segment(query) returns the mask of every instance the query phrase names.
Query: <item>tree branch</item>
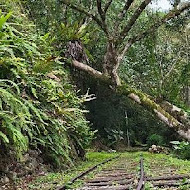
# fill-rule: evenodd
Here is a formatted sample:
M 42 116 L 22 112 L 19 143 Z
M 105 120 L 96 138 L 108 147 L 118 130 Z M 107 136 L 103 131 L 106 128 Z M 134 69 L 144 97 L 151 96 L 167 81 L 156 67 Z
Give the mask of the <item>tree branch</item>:
M 107 32 L 104 27 L 101 21 L 98 17 L 94 15 L 82 8 L 76 5 L 74 5 L 70 2 L 64 0 L 64 1 L 61 2 L 66 5 L 72 9 L 76 10 L 77 11 L 86 15 L 87 16 L 92 18 L 102 29 L 106 34 L 107 36 Z
M 135 23 L 137 19 L 138 19 L 142 12 L 151 1 L 152 0 L 146 0 L 142 2 L 140 6 L 136 9 L 128 23 L 124 28 L 122 32 L 120 33 L 118 41 L 119 41 L 125 38 L 127 35 L 129 31 Z
M 113 0 L 108 0 L 108 1 L 105 5 L 104 11 L 106 15 L 106 11 L 107 12 L 109 8 L 112 3 Z
M 78 69 L 82 71 L 87 72 L 87 73 L 95 78 L 99 79 L 103 81 L 111 84 L 111 82 L 110 78 L 104 75 L 99 71 L 98 71 L 91 67 L 87 65 L 76 60 L 72 60 L 72 66 L 73 66 Z
M 115 33 L 117 33 L 119 26 L 121 23 L 121 22 L 129 8 L 130 7 L 134 0 L 127 0 L 123 8 L 118 15 L 118 19 L 115 24 Z
M 97 4 L 97 6 L 98 12 L 103 22 L 105 21 L 105 13 L 102 9 L 102 4 L 101 0 L 96 0 Z
M 124 46 L 124 48 L 122 52 L 118 55 L 118 61 L 120 64 L 123 59 L 125 55 L 125 54 L 131 46 L 132 45 L 132 41 L 128 41 Z
M 179 16 L 181 13 L 190 8 L 190 3 L 184 3 L 184 4 L 179 7 L 181 8 L 171 10 L 170 12 L 159 21 L 154 24 L 145 31 L 129 39 L 128 40 L 125 44 L 119 51 L 119 56 L 122 61 L 123 57 L 127 51 L 131 46 L 133 44 L 138 41 L 139 41 L 149 35 L 156 31 L 159 27 L 168 21 L 175 17 Z
M 131 41 L 133 43 L 142 39 L 148 35 L 152 33 L 159 27 L 168 21 L 175 17 L 179 16 L 181 13 L 190 8 L 190 1 L 189 3 L 185 3 L 178 9 L 174 9 L 172 10 L 165 16 L 159 21 L 154 24 L 145 31 L 138 35 L 137 35 L 130 39 L 128 40 Z
M 99 13 L 101 20 L 103 30 L 106 32 L 107 36 L 109 36 L 108 28 L 106 24 L 106 20 L 105 22 L 106 18 L 106 13 L 102 8 L 102 0 L 96 0 L 97 4 L 98 13 Z
M 121 21 L 123 19 L 126 13 L 133 2 L 135 0 L 127 0 L 122 10 L 118 15 L 118 17 Z

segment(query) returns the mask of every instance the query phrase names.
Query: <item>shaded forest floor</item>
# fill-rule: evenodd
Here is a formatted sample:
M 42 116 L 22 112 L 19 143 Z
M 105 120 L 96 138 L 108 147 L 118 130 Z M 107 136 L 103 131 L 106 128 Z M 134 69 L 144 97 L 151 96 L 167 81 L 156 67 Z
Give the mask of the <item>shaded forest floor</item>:
M 47 173 L 43 174 L 43 176 L 38 176 L 30 180 L 26 179 L 17 183 L 19 184 L 16 189 L 42 189 L 46 190 L 51 189 L 55 189 L 60 186 L 70 181 L 74 177 L 80 173 L 97 164 L 109 158 L 114 157 L 120 153 L 95 152 L 88 152 L 85 160 L 78 163 L 76 167 L 69 170 L 63 172 Z M 163 174 L 170 173 L 170 175 L 177 175 L 190 174 L 190 161 L 175 158 L 170 155 L 160 154 L 154 154 L 146 152 L 125 152 L 121 154 L 120 158 L 116 159 L 118 164 L 120 160 L 126 160 L 126 163 L 131 162 L 138 163 L 140 159 L 140 155 L 142 154 L 144 158 L 144 166 L 146 175 L 154 177 L 157 176 L 163 176 Z M 109 168 L 117 163 L 113 160 L 103 166 L 99 166 L 96 170 L 88 174 L 85 178 L 92 178 L 97 172 L 101 171 L 103 167 Z M 78 180 L 69 188 L 73 189 L 77 188 L 83 185 L 83 180 Z M 138 174 L 139 171 L 139 164 L 136 164 L 135 169 Z M 180 189 L 190 189 L 186 186 Z

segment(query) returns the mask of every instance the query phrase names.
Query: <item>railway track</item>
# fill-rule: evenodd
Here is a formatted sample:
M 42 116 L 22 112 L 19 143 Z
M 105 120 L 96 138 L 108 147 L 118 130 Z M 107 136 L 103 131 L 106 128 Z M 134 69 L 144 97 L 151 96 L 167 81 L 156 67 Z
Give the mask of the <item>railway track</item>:
M 146 171 L 144 166 L 145 162 L 141 155 L 140 161 L 134 158 L 127 161 L 125 157 L 119 156 L 121 157 L 116 157 L 105 161 L 99 164 L 80 174 L 76 177 L 71 180 L 70 184 L 74 183 L 76 180 L 81 179 L 83 180 L 83 186 L 74 190 L 141 190 L 145 189 L 145 185 L 147 187 L 146 189 L 156 190 L 159 189 L 165 189 L 172 190 L 183 189 L 187 190 L 190 189 L 190 175 L 178 175 L 172 172 L 166 168 L 165 170 L 161 171 L 159 167 L 156 168 L 150 165 L 149 174 L 152 170 L 153 176 L 149 175 L 146 175 Z M 70 189 L 67 185 L 62 186 L 59 190 Z M 88 174 L 93 171 L 93 178 L 90 180 Z M 97 168 L 101 165 L 101 170 Z M 158 174 L 157 176 L 154 174 Z

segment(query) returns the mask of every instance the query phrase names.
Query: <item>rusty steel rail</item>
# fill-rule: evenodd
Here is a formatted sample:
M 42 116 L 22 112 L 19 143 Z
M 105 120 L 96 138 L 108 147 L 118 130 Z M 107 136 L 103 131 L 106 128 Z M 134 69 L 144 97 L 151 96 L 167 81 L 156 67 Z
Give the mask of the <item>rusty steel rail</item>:
M 144 165 L 144 163 L 143 157 L 141 154 L 140 165 L 140 179 L 136 190 L 143 190 L 144 189 L 145 181 Z
M 136 190 L 143 190 L 145 187 L 145 181 L 151 181 L 154 187 L 161 187 L 165 186 L 172 187 L 179 187 L 181 185 L 186 185 L 190 184 L 190 181 L 181 182 L 175 181 L 169 181 L 172 180 L 176 180 L 183 179 L 185 178 L 190 179 L 190 175 L 171 175 L 165 176 L 149 177 L 145 176 L 144 167 L 144 160 L 142 155 L 141 154 L 140 165 L 140 178 Z M 161 181 L 164 180 L 166 181 Z
M 119 157 L 121 156 L 119 155 L 117 156 L 116 156 L 112 158 L 105 160 L 102 162 L 98 164 L 96 164 L 96 165 L 81 173 L 75 177 L 73 178 L 68 182 L 61 187 L 57 188 L 57 190 L 63 190 L 67 189 L 68 184 L 69 185 L 72 185 L 75 181 L 81 178 L 97 168 L 97 167 L 113 160 L 118 158 Z
M 125 190 L 133 188 L 133 189 L 140 190 L 144 190 L 145 188 L 145 182 L 147 181 L 151 182 L 154 187 L 171 186 L 176 187 L 182 185 L 180 184 L 186 185 L 190 184 L 190 181 L 181 182 L 176 180 L 178 180 L 186 178 L 189 180 L 190 175 L 175 175 L 159 176 L 153 177 L 149 176 L 145 176 L 144 165 L 144 159 L 142 155 L 140 157 L 140 163 L 139 180 L 137 185 L 135 181 L 137 174 L 135 170 L 138 164 L 135 160 L 135 165 L 133 160 L 129 161 L 127 165 L 125 164 L 127 160 L 121 160 L 120 167 L 116 164 L 117 167 L 110 168 L 108 169 L 104 169 L 98 173 L 95 178 L 86 180 L 82 179 L 85 181 L 85 185 L 79 190 L 93 190 L 91 189 L 98 190 L 103 190 L 107 189 L 114 190 Z M 97 167 L 115 159 L 119 157 L 120 155 L 117 156 L 109 159 L 108 159 L 96 165 L 81 173 L 77 176 L 72 179 L 61 187 L 60 187 L 56 190 L 62 190 L 69 189 L 69 185 L 71 185 L 78 179 L 80 179 L 89 173 L 97 168 Z M 130 171 L 134 170 L 135 172 L 134 173 L 129 173 L 125 171 L 130 164 L 132 164 L 132 168 L 131 166 Z

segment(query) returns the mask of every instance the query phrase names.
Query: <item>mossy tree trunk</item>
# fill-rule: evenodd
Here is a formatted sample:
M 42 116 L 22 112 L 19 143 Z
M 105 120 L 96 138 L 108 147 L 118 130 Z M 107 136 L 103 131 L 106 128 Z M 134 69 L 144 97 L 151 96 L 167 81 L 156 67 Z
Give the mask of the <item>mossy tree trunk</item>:
M 136 89 L 131 87 L 124 82 L 123 82 L 119 85 L 115 86 L 111 78 L 94 69 L 93 68 L 75 60 L 72 61 L 72 66 L 89 74 L 98 80 L 100 80 L 111 87 L 113 84 L 113 91 L 129 98 L 139 104 L 152 113 L 163 122 L 168 126 L 172 128 L 182 137 L 190 141 L 190 127 L 188 123 L 188 119 L 186 119 L 186 122 L 182 122 L 178 117 L 178 115 L 175 115 L 168 111 L 167 111 L 166 107 L 161 106 L 158 104 L 153 100 L 146 94 Z
M 128 97 L 137 103 L 141 105 L 146 109 L 152 113 L 163 122 L 168 126 L 172 128 L 182 137 L 190 141 L 190 127 L 188 118 L 181 120 L 183 119 L 179 118 L 179 114 L 173 114 L 173 112 L 169 112 L 172 110 L 167 111 L 166 107 L 161 106 L 155 102 L 151 99 L 150 99 L 148 95 L 135 89 L 130 87 L 126 84 L 122 84 L 121 86 L 117 88 L 117 92 Z M 172 105 L 172 107 L 177 107 L 173 105 Z
M 72 60 L 72 66 L 89 74 L 98 80 L 100 80 L 112 87 L 115 92 L 126 96 L 130 98 L 134 101 L 141 105 L 151 112 L 170 127 L 174 128 L 182 137 L 190 141 L 190 130 L 189 125 L 182 121 L 169 111 L 152 100 L 151 100 L 149 96 L 144 93 L 132 88 L 126 84 L 122 83 L 118 75 L 118 69 L 121 63 L 123 58 L 126 54 L 131 46 L 136 42 L 148 36 L 152 33 L 155 32 L 158 27 L 172 19 L 180 15 L 181 13 L 190 8 L 190 3 L 186 3 L 176 6 L 162 17 L 159 18 L 156 22 L 151 25 L 147 26 L 147 29 L 141 30 L 137 33 L 129 34 L 135 24 L 151 0 L 145 0 L 139 5 L 134 2 L 130 0 L 125 1 L 124 5 L 116 16 L 115 21 L 110 15 L 109 10 L 116 5 L 114 5 L 115 1 L 109 1 L 106 3 L 100 0 L 96 0 L 96 7 L 92 10 L 77 4 L 71 3 L 73 2 L 63 0 L 62 3 L 68 7 L 82 14 L 89 18 L 97 24 L 100 28 L 104 34 L 107 40 L 105 46 L 107 46 L 107 51 L 104 56 L 104 60 L 102 60 L 102 72 L 98 71 L 95 69 L 84 63 L 89 63 L 81 58 L 87 56 L 80 56 L 84 53 L 83 48 L 79 41 L 79 43 L 73 42 L 75 43 L 69 42 L 69 53 Z M 129 19 L 125 20 L 129 9 L 133 7 L 134 9 L 132 15 L 129 14 Z M 135 9 L 132 5 L 132 4 L 137 6 Z M 112 25 L 109 23 L 115 23 Z

